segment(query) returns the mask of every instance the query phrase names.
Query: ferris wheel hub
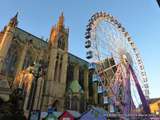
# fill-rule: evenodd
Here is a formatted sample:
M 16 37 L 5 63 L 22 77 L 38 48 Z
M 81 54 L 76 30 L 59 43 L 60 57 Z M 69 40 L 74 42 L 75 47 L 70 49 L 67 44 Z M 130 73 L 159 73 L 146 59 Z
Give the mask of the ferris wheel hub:
M 130 64 L 132 66 L 133 65 L 133 61 L 131 56 L 128 52 L 124 52 L 122 53 L 121 51 L 121 55 L 120 58 L 122 63 L 125 64 Z
M 121 57 L 121 59 L 122 63 L 126 65 L 128 62 L 127 57 L 124 53 Z

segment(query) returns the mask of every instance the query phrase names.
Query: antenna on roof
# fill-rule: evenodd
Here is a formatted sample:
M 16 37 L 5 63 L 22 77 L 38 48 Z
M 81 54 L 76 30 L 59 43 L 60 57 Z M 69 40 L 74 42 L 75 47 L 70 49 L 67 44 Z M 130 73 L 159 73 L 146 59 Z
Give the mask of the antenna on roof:
M 157 0 L 157 2 L 160 8 L 160 0 Z

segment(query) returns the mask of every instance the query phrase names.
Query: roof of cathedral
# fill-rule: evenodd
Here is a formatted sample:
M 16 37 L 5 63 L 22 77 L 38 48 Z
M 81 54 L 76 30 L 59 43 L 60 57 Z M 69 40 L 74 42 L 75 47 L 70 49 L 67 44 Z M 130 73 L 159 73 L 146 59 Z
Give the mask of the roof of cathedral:
M 42 42 L 46 43 L 47 45 L 47 41 L 46 41 L 43 39 L 32 34 L 18 27 L 15 28 L 17 29 L 29 35 L 29 36 L 33 36 L 34 37 Z
M 149 103 L 152 104 L 160 100 L 160 98 L 151 98 L 153 99 L 149 99 Z
M 48 43 L 48 41 L 46 41 L 42 38 L 40 38 L 24 30 L 20 28 L 16 27 L 16 30 L 25 34 L 33 38 L 36 38 L 34 39 L 38 41 L 36 42 L 42 42 L 43 46 L 47 47 Z M 68 52 L 69 54 L 69 60 L 72 62 L 76 62 L 82 65 L 88 65 L 88 62 L 85 60 L 77 56 L 72 54 L 73 53 Z
M 85 60 L 77 56 L 76 56 L 71 53 L 69 53 L 70 58 L 71 57 L 70 61 L 77 61 L 79 64 L 79 62 L 84 65 L 88 65 L 90 63 Z

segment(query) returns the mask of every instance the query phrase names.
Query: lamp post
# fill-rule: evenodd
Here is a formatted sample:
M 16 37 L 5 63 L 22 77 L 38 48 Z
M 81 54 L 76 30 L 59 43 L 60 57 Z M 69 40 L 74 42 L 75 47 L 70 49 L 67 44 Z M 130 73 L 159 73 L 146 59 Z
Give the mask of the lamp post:
M 32 82 L 32 90 L 33 90 L 31 94 L 31 102 L 29 110 L 29 113 L 28 120 L 30 120 L 31 116 L 31 111 L 32 113 L 35 98 L 36 91 L 37 87 L 37 83 L 38 79 L 40 76 L 41 68 L 42 68 L 41 64 L 37 63 L 34 64 L 34 68 L 32 72 L 32 73 L 34 77 L 33 81 Z

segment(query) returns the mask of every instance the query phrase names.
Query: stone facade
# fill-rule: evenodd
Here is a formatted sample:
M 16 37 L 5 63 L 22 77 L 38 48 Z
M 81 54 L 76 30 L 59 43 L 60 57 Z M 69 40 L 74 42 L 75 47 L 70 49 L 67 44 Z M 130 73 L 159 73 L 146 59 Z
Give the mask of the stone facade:
M 48 42 L 29 33 L 17 27 L 18 23 L 17 18 L 18 14 L 12 18 L 7 26 L 0 33 L 0 80 L 7 80 L 9 84 L 11 89 L 15 89 L 19 87 L 23 88 L 25 93 L 24 96 L 25 98 L 23 107 L 25 111 L 28 111 L 31 106 L 31 102 L 33 99 L 33 104 L 32 108 L 36 110 L 37 109 L 43 111 L 47 111 L 48 107 L 54 104 L 58 111 L 62 111 L 65 109 L 74 109 L 80 111 L 84 111 L 86 108 L 86 104 L 89 99 L 89 77 L 88 62 L 76 56 L 75 56 L 68 52 L 68 43 L 69 29 L 65 28 L 64 21 L 64 17 L 62 12 L 56 25 L 52 27 L 49 40 Z M 40 60 L 45 72 L 43 75 L 39 77 L 37 82 L 30 72 L 28 68 L 35 62 L 39 64 Z M 76 80 L 80 87 L 79 91 L 75 93 L 71 88 L 70 90 L 70 85 L 74 79 Z M 33 87 L 36 87 L 35 92 L 34 99 L 31 98 L 33 91 Z M 85 106 L 82 108 L 79 106 Z M 74 99 L 67 99 L 72 98 Z

